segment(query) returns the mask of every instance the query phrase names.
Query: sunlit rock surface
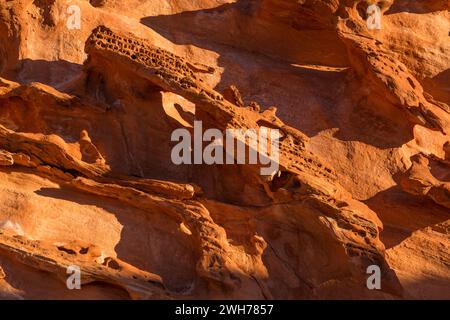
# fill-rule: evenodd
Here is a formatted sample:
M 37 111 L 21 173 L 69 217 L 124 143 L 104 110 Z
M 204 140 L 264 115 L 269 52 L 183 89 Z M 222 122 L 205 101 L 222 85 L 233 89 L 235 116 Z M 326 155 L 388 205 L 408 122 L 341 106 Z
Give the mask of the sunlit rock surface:
M 432 299 L 450 299 L 450 210 L 450 1 L 272 0 L 176 0 L 162 1 L 0 0 L 0 299 Z M 281 133 L 278 171 L 262 176 L 259 164 L 176 165 L 172 160 L 172 133 L 178 129 L 194 130 L 196 121 L 201 121 L 204 129 L 276 129 Z M 69 290 L 66 284 L 69 266 L 80 267 L 82 290 Z M 369 291 L 367 267 L 376 265 L 381 270 L 381 289 Z M 381 29 L 370 29 L 366 10 L 375 3 L 381 9 Z

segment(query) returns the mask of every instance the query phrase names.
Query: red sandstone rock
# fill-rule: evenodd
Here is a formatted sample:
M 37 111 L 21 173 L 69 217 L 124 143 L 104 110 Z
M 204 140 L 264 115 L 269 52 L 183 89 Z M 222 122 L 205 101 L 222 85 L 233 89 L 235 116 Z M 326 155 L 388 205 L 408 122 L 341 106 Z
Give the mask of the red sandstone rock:
M 68 29 L 67 1 L 0 0 L 0 298 L 167 299 L 314 299 L 365 298 L 369 299 L 448 298 L 449 268 L 450 146 L 449 52 L 450 4 L 446 1 L 379 1 L 383 15 L 381 30 L 369 30 L 365 20 L 367 7 L 375 1 L 252 0 L 154 1 L 73 1 L 82 14 L 80 29 Z M 194 120 L 202 122 L 205 129 L 276 129 L 281 132 L 279 170 L 263 177 L 259 165 L 176 165 L 171 161 L 172 133 L 181 127 L 193 133 Z M 82 291 L 66 289 L 67 268 L 75 264 L 82 270 Z M 367 266 L 378 265 L 382 273 L 381 290 L 367 289 Z

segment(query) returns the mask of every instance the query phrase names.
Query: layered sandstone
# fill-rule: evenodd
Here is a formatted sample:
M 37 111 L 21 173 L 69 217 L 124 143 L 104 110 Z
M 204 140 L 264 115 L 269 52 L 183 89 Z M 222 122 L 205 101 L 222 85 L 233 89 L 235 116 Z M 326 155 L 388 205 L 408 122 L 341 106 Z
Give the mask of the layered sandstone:
M 367 29 L 365 11 L 374 1 L 245 0 L 165 1 L 71 1 L 81 12 L 80 30 L 67 28 L 67 1 L 0 0 L 0 298 L 164 299 L 324 299 L 347 298 L 391 299 L 414 298 L 448 298 L 449 272 L 450 145 L 449 54 L 450 5 L 445 1 L 379 1 L 384 23 L 380 31 Z M 173 131 L 182 128 L 192 133 L 199 120 L 205 129 L 277 130 L 281 135 L 277 170 L 261 175 L 262 164 L 176 165 L 171 158 Z M 82 290 L 68 290 L 66 268 L 75 265 L 81 267 Z M 367 267 L 375 265 L 381 268 L 381 290 L 368 290 Z

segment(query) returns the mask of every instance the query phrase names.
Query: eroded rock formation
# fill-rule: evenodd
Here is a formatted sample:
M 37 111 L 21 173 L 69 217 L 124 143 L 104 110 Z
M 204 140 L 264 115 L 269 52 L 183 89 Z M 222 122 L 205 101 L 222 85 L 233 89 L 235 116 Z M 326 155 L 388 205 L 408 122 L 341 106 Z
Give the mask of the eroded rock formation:
M 365 11 L 374 1 L 251 0 L 231 1 L 205 0 L 201 6 L 173 0 L 169 9 L 155 2 L 73 1 L 83 15 L 79 29 L 68 29 L 65 1 L 0 1 L 0 256 L 0 298 L 44 298 L 193 299 L 216 298 L 255 299 L 323 299 L 346 298 L 392 299 L 413 298 L 448 298 L 449 270 L 449 149 L 450 113 L 446 91 L 450 85 L 444 76 L 450 66 L 448 34 L 450 19 L 448 2 L 412 4 L 407 1 L 379 1 L 384 23 L 382 30 L 367 29 Z M 203 129 L 276 130 L 281 133 L 276 171 L 261 175 L 262 164 L 175 164 L 171 159 L 173 131 L 182 128 L 195 135 L 195 123 L 201 121 Z M 405 34 L 397 27 L 417 23 L 425 24 L 437 40 L 432 43 Z M 82 290 L 68 290 L 66 268 L 75 265 L 81 269 Z M 367 267 L 375 265 L 381 269 L 381 290 L 367 288 Z M 417 49 L 406 49 L 411 42 Z

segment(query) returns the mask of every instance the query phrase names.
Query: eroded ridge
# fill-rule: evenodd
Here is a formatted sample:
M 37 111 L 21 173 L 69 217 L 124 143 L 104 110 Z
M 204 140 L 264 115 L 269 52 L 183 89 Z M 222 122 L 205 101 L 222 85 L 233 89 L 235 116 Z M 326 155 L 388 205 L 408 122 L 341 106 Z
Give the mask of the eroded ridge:
M 163 90 L 175 93 L 194 103 L 196 107 L 197 117 L 201 120 L 202 115 L 207 114 L 215 127 L 220 129 L 233 128 L 249 129 L 263 126 L 278 129 L 283 134 L 280 144 L 280 174 L 274 179 L 275 189 L 282 188 L 286 191 L 281 195 L 277 194 L 273 195 L 274 202 L 304 202 L 325 214 L 321 222 L 332 230 L 337 240 L 345 249 L 345 253 L 350 257 L 358 257 L 365 261 L 375 261 L 384 265 L 387 270 L 383 255 L 384 247 L 379 239 L 379 229 L 383 228 L 375 213 L 357 201 L 337 183 L 334 171 L 305 147 L 309 139 L 299 131 L 284 124 L 276 115 L 276 107 L 260 112 L 255 108 L 240 107 L 224 99 L 221 95 L 198 80 L 184 59 L 164 50 L 155 47 L 144 40 L 138 39 L 132 35 L 119 35 L 108 28 L 101 26 L 94 30 L 86 45 L 86 52 L 91 56 L 86 65 L 86 70 L 94 69 L 100 72 L 101 58 L 111 62 L 158 86 Z M 103 78 L 108 78 L 107 73 Z
M 188 61 L 165 50 L 149 44 L 147 40 L 139 39 L 132 35 L 121 35 L 101 25 L 95 29 L 86 43 L 85 51 L 92 57 L 101 57 L 121 64 L 129 70 L 157 85 L 166 91 L 175 93 L 196 104 L 197 113 L 203 112 L 213 117 L 215 126 L 220 129 L 232 128 L 248 129 L 266 126 L 280 130 L 283 136 L 280 143 L 280 165 L 283 170 L 295 173 L 306 172 L 315 176 L 321 176 L 333 182 L 336 178 L 333 169 L 305 149 L 308 138 L 298 130 L 285 125 L 275 114 L 276 109 L 270 109 L 260 113 L 252 108 L 243 108 L 229 102 L 219 93 L 208 87 L 196 77 L 194 70 Z M 89 61 L 87 67 L 96 67 L 96 62 Z
M 450 161 L 432 156 L 423 154 L 417 154 L 411 158 L 412 165 L 407 171 L 400 176 L 400 186 L 405 192 L 422 197 L 427 197 L 436 203 L 450 209 Z
M 117 286 L 126 290 L 132 299 L 169 299 L 170 297 L 166 292 L 160 277 L 152 273 L 141 271 L 130 265 L 112 257 L 103 257 L 100 249 L 93 246 L 82 244 L 78 245 L 75 243 L 58 245 L 35 240 L 30 240 L 20 236 L 14 235 L 9 235 L 0 230 L 0 251 L 11 258 L 33 268 L 51 273 L 58 278 L 65 284 L 67 277 L 67 271 L 69 267 L 75 265 L 79 267 L 81 271 L 81 284 L 88 284 L 94 282 L 102 282 Z
M 376 39 L 367 27 L 367 22 L 361 18 L 358 12 L 358 4 L 371 2 L 363 0 L 353 0 L 351 5 L 345 6 L 340 17 L 337 21 L 336 26 L 339 37 L 346 47 L 349 55 L 352 68 L 361 81 L 363 87 L 371 88 L 370 95 L 366 95 L 365 99 L 370 100 L 378 97 L 377 103 L 371 103 L 373 107 L 377 104 L 388 104 L 390 108 L 399 108 L 404 111 L 405 119 L 413 126 L 418 124 L 433 130 L 439 131 L 448 135 L 450 131 L 450 109 L 447 104 L 436 101 L 424 92 L 424 88 L 405 64 L 401 62 L 396 53 L 389 50 L 383 42 Z M 381 1 L 381 12 L 386 12 L 392 5 L 394 1 Z
M 195 69 L 191 64 L 182 58 L 164 49 L 151 45 L 148 41 L 130 36 L 122 36 L 103 26 L 98 26 L 92 33 L 86 44 L 85 49 L 87 53 L 100 52 L 107 52 L 115 54 L 134 61 L 144 68 L 153 70 L 154 74 L 169 85 L 178 89 L 190 90 L 215 100 L 220 101 L 224 101 L 223 96 L 201 84 L 194 71 Z

